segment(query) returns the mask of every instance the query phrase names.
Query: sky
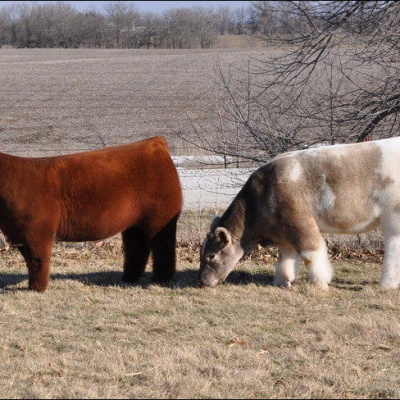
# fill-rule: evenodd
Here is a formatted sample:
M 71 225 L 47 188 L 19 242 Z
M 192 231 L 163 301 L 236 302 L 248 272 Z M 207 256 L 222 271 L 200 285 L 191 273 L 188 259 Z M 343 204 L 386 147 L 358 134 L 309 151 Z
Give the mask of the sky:
M 251 1 L 240 1 L 242 0 L 234 1 L 233 0 L 227 1 L 187 1 L 184 0 L 180 1 L 133 1 L 139 11 L 145 12 L 149 11 L 156 12 L 163 12 L 169 9 L 182 7 L 189 8 L 197 5 L 209 8 L 217 8 L 222 5 L 228 5 L 232 8 L 236 8 L 242 6 L 248 6 Z M 93 7 L 99 10 L 101 10 L 104 4 L 110 1 L 64 1 L 71 4 L 79 11 L 84 11 Z M 15 3 L 44 3 L 44 1 L 0 1 L 0 7 L 9 5 Z

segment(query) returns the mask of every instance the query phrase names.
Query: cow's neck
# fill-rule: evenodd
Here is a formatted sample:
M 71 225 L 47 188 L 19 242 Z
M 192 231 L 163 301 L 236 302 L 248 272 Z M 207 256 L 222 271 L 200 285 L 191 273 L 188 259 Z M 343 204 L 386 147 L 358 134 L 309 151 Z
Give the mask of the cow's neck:
M 247 202 L 244 196 L 240 196 L 240 193 L 236 198 L 230 205 L 221 218 L 220 225 L 226 228 L 231 234 L 233 239 L 239 241 L 241 246 L 245 250 L 253 244 L 252 241 L 251 228 L 250 230 L 251 223 L 248 219 L 251 211 L 248 206 Z

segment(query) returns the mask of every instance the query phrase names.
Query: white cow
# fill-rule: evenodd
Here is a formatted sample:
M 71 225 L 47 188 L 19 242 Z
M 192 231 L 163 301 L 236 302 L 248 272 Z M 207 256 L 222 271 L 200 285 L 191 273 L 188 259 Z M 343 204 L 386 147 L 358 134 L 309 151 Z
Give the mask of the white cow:
M 385 255 L 380 283 L 384 288 L 397 289 L 400 283 L 400 137 L 393 138 L 353 144 L 336 145 L 291 152 L 279 155 L 253 173 L 222 216 L 215 220 L 202 248 L 199 280 L 205 286 L 215 286 L 226 278 L 244 254 L 257 244 L 266 245 L 273 244 L 279 248 L 280 256 L 274 277 L 274 284 L 278 286 L 290 286 L 295 279 L 301 258 L 308 268 L 311 282 L 323 290 L 327 290 L 332 277 L 332 271 L 322 233 L 354 234 L 369 231 L 381 225 L 385 242 Z

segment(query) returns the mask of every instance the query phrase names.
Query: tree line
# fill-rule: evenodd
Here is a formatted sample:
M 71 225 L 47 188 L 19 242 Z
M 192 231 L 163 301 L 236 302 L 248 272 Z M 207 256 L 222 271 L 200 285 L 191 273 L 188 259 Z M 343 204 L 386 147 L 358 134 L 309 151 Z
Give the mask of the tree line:
M 269 34 L 290 34 L 294 26 L 301 27 L 301 20 L 294 17 L 290 10 L 280 9 L 273 1 L 261 2 L 251 2 L 246 6 L 235 7 L 223 6 L 215 9 L 198 6 L 190 8 L 175 8 L 162 13 L 152 12 L 140 12 L 134 2 L 115 1 L 106 3 L 99 9 L 93 7 L 83 12 L 79 11 L 71 4 L 61 1 L 41 4 L 35 3 L 13 3 L 7 6 L 0 6 L 0 44 L 23 48 L 52 48 L 56 47 L 67 48 L 77 48 L 81 47 L 98 48 L 212 48 L 220 35 Z M 278 9 L 280 18 L 275 18 Z M 262 8 L 257 3 L 265 3 Z
M 36 47 L 40 48 L 47 47 L 76 48 L 81 47 L 102 48 L 211 48 L 215 43 L 218 35 L 228 34 L 239 35 L 244 33 L 249 11 L 247 7 L 240 7 L 233 9 L 227 6 L 222 6 L 215 10 L 198 6 L 191 8 L 178 8 L 169 10 L 162 13 L 150 12 L 139 12 L 134 2 L 106 2 L 100 10 L 93 8 L 83 12 L 76 10 L 72 4 L 64 2 L 54 2 L 42 4 L 29 3 L 19 4 L 15 3 L 0 8 L 0 45 L 8 45 L 16 47 L 29 48 Z

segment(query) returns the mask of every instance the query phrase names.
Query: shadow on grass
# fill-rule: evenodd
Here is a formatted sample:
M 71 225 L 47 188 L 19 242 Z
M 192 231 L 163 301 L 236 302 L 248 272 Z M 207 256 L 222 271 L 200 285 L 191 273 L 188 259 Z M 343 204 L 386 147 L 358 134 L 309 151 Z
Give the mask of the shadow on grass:
M 152 279 L 152 273 L 150 269 L 149 272 L 145 272 L 140 280 L 136 283 L 126 283 L 121 281 L 122 271 L 105 271 L 82 273 L 68 273 L 64 274 L 58 273 L 51 274 L 51 280 L 72 280 L 77 281 L 89 286 L 110 287 L 116 286 L 123 287 L 134 287 L 147 288 L 153 284 Z M 233 271 L 228 277 L 224 285 L 232 285 L 243 286 L 253 284 L 261 286 L 273 286 L 273 274 L 268 272 L 262 273 L 250 273 L 246 271 Z M 201 288 L 198 282 L 198 269 L 178 271 L 171 282 L 164 284 L 156 284 L 161 286 L 174 289 L 197 288 Z M 27 291 L 28 274 L 0 274 L 0 289 L 3 292 L 18 291 Z M 356 292 L 361 291 L 367 286 L 374 283 L 366 280 L 359 282 L 337 278 L 332 281 L 330 286 L 339 290 L 352 291 Z M 26 281 L 26 287 L 12 287 Z
M 146 288 L 153 284 L 152 279 L 152 271 L 145 272 L 140 280 L 136 283 L 125 283 L 121 281 L 122 271 L 98 271 L 100 272 L 78 273 L 69 273 L 65 274 L 57 273 L 51 274 L 51 280 L 73 280 L 81 282 L 86 285 L 92 286 L 110 287 L 114 286 L 127 287 L 137 287 Z M 243 271 L 233 271 L 228 277 L 225 284 L 238 285 L 245 285 L 254 284 L 264 286 L 268 286 L 272 285 L 273 275 L 266 273 L 257 273 L 253 274 Z M 198 281 L 198 270 L 192 270 L 178 271 L 172 281 L 166 284 L 157 284 L 161 286 L 180 289 L 189 288 L 200 288 Z M 0 290 L 9 292 L 13 291 L 28 290 L 25 288 L 11 288 L 29 279 L 27 274 L 0 274 Z
M 273 274 L 268 272 L 262 273 L 251 273 L 244 271 L 234 271 L 227 277 L 226 283 L 237 285 L 245 285 L 254 284 L 262 286 L 273 286 Z
M 331 282 L 330 286 L 341 290 L 354 291 L 361 291 L 367 286 L 374 284 L 376 282 L 366 281 L 366 280 L 359 282 L 354 282 L 354 281 L 337 278 Z
M 23 274 L 0 274 L 0 290 L 5 291 L 14 291 L 27 290 L 27 286 L 26 288 L 9 288 L 9 286 L 17 285 L 18 284 L 26 280 L 27 280 L 27 275 Z

